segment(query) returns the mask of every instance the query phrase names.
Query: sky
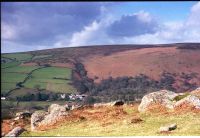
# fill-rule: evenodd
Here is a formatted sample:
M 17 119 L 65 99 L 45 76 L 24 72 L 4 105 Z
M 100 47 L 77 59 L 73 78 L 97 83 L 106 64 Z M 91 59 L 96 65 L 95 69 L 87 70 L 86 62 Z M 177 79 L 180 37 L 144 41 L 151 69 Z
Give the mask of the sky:
M 187 1 L 183 2 L 1 2 L 1 52 L 4 53 L 19 52 L 54 48 L 65 47 L 71 47 L 93 45 L 128 44 L 161 44 L 172 43 L 195 42 L 200 42 L 200 1 L 192 2 Z

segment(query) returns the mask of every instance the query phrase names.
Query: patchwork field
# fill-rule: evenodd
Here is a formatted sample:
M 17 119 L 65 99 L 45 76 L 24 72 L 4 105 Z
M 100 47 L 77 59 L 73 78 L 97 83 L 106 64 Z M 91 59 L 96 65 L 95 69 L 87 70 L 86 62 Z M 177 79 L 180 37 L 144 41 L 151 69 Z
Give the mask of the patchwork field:
M 51 67 L 49 66 L 44 68 L 43 66 L 35 65 L 28 66 L 24 66 L 23 61 L 29 62 L 33 60 L 33 59 L 36 60 L 45 58 L 49 58 L 52 56 L 50 55 L 41 55 L 33 56 L 32 54 L 28 53 L 17 53 L 15 54 L 4 54 L 2 55 L 1 72 L 1 92 L 2 94 L 6 94 L 11 91 L 13 90 L 12 94 L 13 94 L 15 90 L 13 89 L 21 87 L 34 89 L 37 87 L 36 86 L 41 89 L 48 90 L 54 92 L 62 92 L 66 93 L 70 92 L 74 92 L 76 91 L 70 83 L 71 83 L 71 69 L 64 67 L 66 68 L 60 67 Z M 17 84 L 21 83 L 21 86 L 17 85 Z
M 27 80 L 25 84 L 23 85 L 28 88 L 34 88 L 35 85 L 40 85 L 38 86 L 42 89 L 45 89 L 50 91 L 66 93 L 70 92 L 74 92 L 75 90 L 67 83 L 70 83 L 71 75 L 71 69 L 66 68 L 52 67 L 46 67 L 48 68 L 44 68 L 34 71 L 31 76 L 31 79 Z
M 27 61 L 31 59 L 32 57 L 32 55 L 30 54 L 22 53 L 18 53 L 16 54 L 3 54 L 2 57 L 8 58 L 19 61 Z
M 16 87 L 17 83 L 21 82 L 25 79 L 27 75 L 25 74 L 16 73 L 12 73 L 2 72 L 1 77 L 1 81 L 2 79 L 1 84 L 1 91 L 2 93 L 6 93 L 11 90 L 17 87 L 17 85 Z
M 2 63 L 1 65 L 1 69 L 9 68 L 10 67 L 14 67 L 20 64 L 20 62 L 18 61 L 9 61 L 5 63 Z

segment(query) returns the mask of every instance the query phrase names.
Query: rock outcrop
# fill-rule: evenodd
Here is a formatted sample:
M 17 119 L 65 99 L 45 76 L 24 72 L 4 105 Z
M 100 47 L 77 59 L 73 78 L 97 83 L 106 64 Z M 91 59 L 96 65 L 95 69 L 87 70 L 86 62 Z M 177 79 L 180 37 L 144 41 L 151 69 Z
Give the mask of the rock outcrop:
M 143 112 L 147 111 L 149 106 L 152 104 L 158 103 L 166 108 L 170 109 L 174 109 L 174 108 L 179 106 L 183 104 L 189 104 L 191 106 L 195 107 L 196 109 L 200 109 L 200 99 L 196 96 L 189 94 L 190 95 L 183 93 L 177 93 L 170 91 L 166 90 L 163 90 L 154 92 L 148 94 L 143 97 L 141 102 L 138 108 L 139 112 Z
M 16 137 L 20 135 L 23 131 L 26 131 L 24 129 L 20 127 L 17 127 L 15 128 L 9 132 L 9 133 L 4 136 L 8 137 Z
M 160 90 L 162 91 L 158 91 L 151 93 L 148 94 L 143 97 L 141 103 L 138 108 L 139 112 L 145 112 L 148 108 L 149 105 L 155 103 L 159 103 L 164 106 L 168 108 L 173 109 L 173 105 L 174 105 L 173 99 L 177 96 L 178 96 L 178 94 L 171 91 L 165 90 Z
M 191 94 L 191 95 L 198 96 L 196 97 L 200 98 L 200 87 L 198 87 L 198 88 L 192 91 Z
M 194 108 L 200 109 L 200 99 L 197 97 L 193 95 L 188 95 L 188 96 L 176 102 L 174 106 L 175 107 L 179 106 L 183 104 L 191 104 L 189 105 L 196 107 Z
M 43 111 L 37 111 L 33 113 L 31 117 L 31 130 L 34 131 L 38 125 L 42 120 L 44 120 L 45 115 L 47 115 L 47 112 Z
M 68 115 L 68 111 L 67 113 L 68 109 L 69 111 L 68 106 L 65 105 L 63 106 L 57 104 L 53 104 L 48 108 L 48 112 L 37 112 L 33 113 L 33 115 L 31 117 L 31 127 L 32 131 L 36 130 L 37 127 L 42 125 L 43 126 L 44 126 L 56 123 L 56 121 L 60 119 L 64 116 Z
M 64 112 L 70 109 L 68 107 L 67 105 L 62 106 L 57 104 L 53 104 L 49 106 L 48 111 L 49 114 L 59 113 Z

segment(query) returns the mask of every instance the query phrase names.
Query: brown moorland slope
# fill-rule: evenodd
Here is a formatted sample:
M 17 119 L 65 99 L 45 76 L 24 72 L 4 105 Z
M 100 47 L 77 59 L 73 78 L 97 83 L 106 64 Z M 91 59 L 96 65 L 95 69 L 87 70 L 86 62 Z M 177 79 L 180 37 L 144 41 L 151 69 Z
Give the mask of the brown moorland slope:
M 141 74 L 145 74 L 150 77 L 156 80 L 160 79 L 162 72 L 177 73 L 192 73 L 190 72 L 200 73 L 200 51 L 188 50 L 177 49 L 176 47 L 167 47 L 163 48 L 159 47 L 160 48 L 146 48 L 134 50 L 125 51 L 116 53 L 113 54 L 108 56 L 104 56 L 96 55 L 89 58 L 86 58 L 83 63 L 84 63 L 85 67 L 88 72 L 89 77 L 94 78 L 94 76 L 98 76 L 100 78 L 95 81 L 99 81 L 102 79 L 108 78 L 110 76 L 115 77 L 127 75 L 125 76 L 133 76 Z
M 188 78 L 188 83 L 196 83 L 199 87 L 200 83 L 200 50 L 186 49 L 180 49 L 176 47 L 152 47 L 150 48 L 145 48 L 126 51 L 119 52 L 106 56 L 96 55 L 88 57 L 90 58 L 85 58 L 83 64 L 84 64 L 90 78 L 99 77 L 95 80 L 98 84 L 102 79 L 106 79 L 110 76 L 114 77 L 113 78 L 125 76 L 135 76 L 140 74 L 144 74 L 151 78 L 155 80 L 160 80 L 164 71 L 171 74 L 175 77 L 176 82 L 173 87 L 181 87 L 185 83 L 185 79 L 181 76 L 185 74 L 196 74 L 196 77 Z

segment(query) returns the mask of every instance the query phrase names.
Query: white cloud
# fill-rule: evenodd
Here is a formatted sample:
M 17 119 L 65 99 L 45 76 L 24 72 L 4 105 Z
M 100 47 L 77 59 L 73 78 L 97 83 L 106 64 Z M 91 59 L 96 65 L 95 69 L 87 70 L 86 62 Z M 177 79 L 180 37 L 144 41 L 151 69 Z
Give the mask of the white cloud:
M 3 22 L 2 21 L 1 28 L 2 39 L 9 40 L 15 39 L 17 35 L 16 36 L 16 32 L 14 26 L 6 24 Z
M 74 33 L 72 37 L 69 45 L 72 46 L 90 45 L 101 44 L 159 44 L 168 43 L 189 42 L 200 42 L 200 24 L 199 26 L 200 20 L 199 16 L 200 10 L 200 2 L 198 3 L 192 7 L 188 18 L 184 21 L 174 22 L 158 22 L 158 29 L 153 33 L 146 33 L 138 35 L 132 36 L 123 36 L 116 38 L 114 38 L 107 33 L 107 31 L 110 25 L 114 22 L 116 22 L 116 19 L 112 18 L 110 18 L 109 22 L 108 20 L 104 18 L 99 22 L 94 21 L 93 23 L 88 26 L 85 27 L 82 31 Z M 137 18 L 143 22 L 152 22 L 155 20 L 150 13 L 143 11 L 139 11 L 139 12 L 129 15 L 124 15 L 127 16 L 137 16 Z M 128 27 L 122 25 L 121 29 Z
M 191 9 L 189 16 L 185 21 L 179 22 L 172 22 L 158 23 L 160 24 L 160 28 L 153 34 L 145 34 L 137 36 L 131 37 L 126 37 L 122 38 L 120 43 L 124 43 L 147 44 L 154 44 L 169 43 L 188 42 L 200 42 L 200 2 L 196 3 Z M 146 17 L 151 17 L 151 15 L 146 13 Z M 141 16 L 139 17 L 143 17 L 145 16 Z
M 147 22 L 148 23 L 152 21 L 153 19 L 151 15 L 147 12 L 143 11 L 139 11 L 139 12 L 135 14 L 138 18 L 139 19 L 144 22 Z
M 2 51 L 23 51 L 41 49 L 63 47 L 82 46 L 86 45 L 121 44 L 156 44 L 167 43 L 190 42 L 200 42 L 200 2 L 197 2 L 191 9 L 187 19 L 183 21 L 175 22 L 161 22 L 156 18 L 146 11 L 141 11 L 128 15 L 124 15 L 120 18 L 114 14 L 105 6 L 100 6 L 100 13 L 97 18 L 92 18 L 90 24 L 84 22 L 82 29 L 72 30 L 74 31 L 69 34 L 67 29 L 74 28 L 67 25 L 68 26 L 60 29 L 63 31 L 58 30 L 52 42 L 46 43 L 36 43 L 28 48 L 25 44 L 21 44 L 13 41 L 19 37 L 21 32 L 25 32 L 26 35 L 22 35 L 24 39 L 31 40 L 31 42 L 35 42 L 34 35 L 41 38 L 49 34 L 42 33 L 45 27 L 43 29 L 33 29 L 33 31 L 38 33 L 32 33 L 32 36 L 27 38 L 26 37 L 29 32 L 23 30 L 28 30 L 32 29 L 28 23 L 18 27 L 14 26 L 11 24 L 6 24 L 2 21 L 2 30 L 1 28 L 2 37 L 4 40 L 3 44 Z M 116 23 L 115 27 L 110 27 L 115 23 Z M 112 33 L 108 33 L 110 28 Z M 61 24 L 54 23 L 58 26 Z M 56 29 L 52 29 L 53 32 Z M 45 24 L 41 25 L 45 26 Z M 68 18 L 65 19 L 68 20 Z M 66 25 L 66 23 L 63 24 Z M 40 26 L 40 24 L 37 25 Z
M 111 15 L 109 14 L 105 16 L 99 21 L 100 22 L 94 21 L 90 24 L 91 25 L 85 26 L 83 30 L 79 32 L 75 32 L 72 36 L 71 40 L 68 44 L 68 46 L 79 46 L 90 45 L 107 44 L 112 44 L 113 42 L 106 33 L 106 30 L 109 25 L 113 22 L 114 22 L 115 18 Z M 105 12 L 105 9 L 104 10 Z
M 91 39 L 92 36 L 94 38 L 97 34 L 94 33 L 97 32 L 99 30 L 100 24 L 98 24 L 95 20 L 91 25 L 84 27 L 84 28 L 81 32 L 77 32 L 73 34 L 72 38 L 69 45 L 72 46 L 79 46 L 83 45 L 88 44 L 88 43 Z
M 190 26 L 200 26 L 200 2 L 198 2 L 198 3 L 194 5 L 191 9 L 191 12 L 187 21 L 186 22 L 187 25 Z

